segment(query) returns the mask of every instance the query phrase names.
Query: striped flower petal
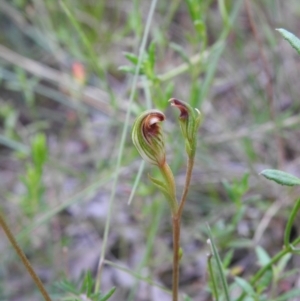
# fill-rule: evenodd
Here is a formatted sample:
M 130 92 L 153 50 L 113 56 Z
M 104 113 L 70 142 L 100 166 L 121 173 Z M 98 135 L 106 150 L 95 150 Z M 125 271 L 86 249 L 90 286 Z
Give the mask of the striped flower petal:
M 165 148 L 163 134 L 162 135 L 161 127 L 159 123 L 165 120 L 165 115 L 161 112 L 157 110 L 147 110 L 140 115 L 135 121 L 132 130 L 132 139 L 135 146 L 142 157 L 146 161 L 152 164 L 159 166 L 163 166 L 166 160 L 165 155 Z

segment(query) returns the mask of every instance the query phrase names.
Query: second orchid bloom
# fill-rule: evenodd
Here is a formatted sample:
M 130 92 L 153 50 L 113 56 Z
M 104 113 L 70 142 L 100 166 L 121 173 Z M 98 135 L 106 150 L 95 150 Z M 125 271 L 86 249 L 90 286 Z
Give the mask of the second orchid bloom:
M 165 181 L 161 181 L 150 177 L 151 181 L 166 195 L 173 212 L 177 211 L 176 189 L 173 175 L 171 170 L 166 161 L 166 155 L 164 138 L 160 123 L 165 120 L 165 115 L 158 110 L 147 110 L 137 117 L 134 123 L 132 131 L 132 139 L 135 146 L 144 160 L 154 165 L 158 166 Z M 180 111 L 179 119 L 181 131 L 185 140 L 186 150 L 189 158 L 194 158 L 197 142 L 197 133 L 201 120 L 201 116 L 199 110 L 192 108 L 189 104 L 177 99 L 173 98 L 168 101 L 172 104 L 170 105 L 177 107 Z

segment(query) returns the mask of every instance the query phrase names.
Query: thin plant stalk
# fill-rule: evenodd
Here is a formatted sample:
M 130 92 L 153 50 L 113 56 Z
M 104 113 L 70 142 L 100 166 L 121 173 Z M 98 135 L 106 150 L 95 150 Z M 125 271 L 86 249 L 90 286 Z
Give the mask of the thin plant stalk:
M 3 229 L 8 239 L 12 245 L 17 254 L 20 258 L 25 267 L 35 283 L 46 301 L 51 301 L 51 299 L 44 286 L 42 282 L 34 270 L 26 256 L 18 244 L 11 231 L 2 214 L 0 212 L 0 225 Z
M 221 260 L 215 244 L 209 226 L 207 226 L 208 230 L 209 240 L 208 244 L 210 245 L 212 254 L 214 257 L 216 262 L 216 266 L 220 280 L 220 281 L 222 285 L 224 294 L 224 298 L 226 301 L 230 301 L 230 298 L 228 285 L 226 280 L 226 276 L 223 269 Z
M 293 241 L 288 248 L 285 248 L 274 256 L 268 263 L 259 270 L 256 273 L 256 274 L 251 278 L 250 283 L 253 287 L 257 282 L 272 266 L 274 264 L 287 254 L 292 253 L 292 247 L 294 247 L 298 244 L 300 243 L 300 237 L 299 237 Z M 237 301 L 242 301 L 246 297 L 246 293 L 244 291 L 239 298 L 238 297 Z
M 180 258 L 180 235 L 181 219 L 183 210 L 187 197 L 190 185 L 194 163 L 194 154 L 191 156 L 189 156 L 186 174 L 185 184 L 181 200 L 176 214 L 172 216 L 173 232 L 173 263 L 172 296 L 172 301 L 178 301 L 179 274 Z
M 209 254 L 208 257 L 207 263 L 210 277 L 211 281 L 211 283 L 213 295 L 215 297 L 215 301 L 219 301 L 219 297 L 217 287 L 215 278 L 213 270 L 212 261 L 212 254 Z
M 172 288 L 172 301 L 178 301 L 178 296 L 179 278 L 180 253 L 179 255 L 180 248 L 180 222 L 181 218 L 177 213 L 174 217 L 174 214 L 172 218 L 173 238 L 173 267 Z
M 121 161 L 123 156 L 125 143 L 126 138 L 128 130 L 130 117 L 131 113 L 131 108 L 133 101 L 136 89 L 138 77 L 142 62 L 142 57 L 145 51 L 146 45 L 147 40 L 149 35 L 152 18 L 157 4 L 157 0 L 152 0 L 146 24 L 143 37 L 139 51 L 139 57 L 132 83 L 132 87 L 131 91 L 128 105 L 128 109 L 126 115 L 120 143 L 118 156 L 116 166 L 116 175 L 113 182 L 111 193 L 109 201 L 109 210 L 108 215 L 106 221 L 100 257 L 98 264 L 96 279 L 95 290 L 96 293 L 100 291 L 100 285 L 102 272 L 104 263 L 109 231 L 110 228 L 111 218 L 114 201 L 117 185 L 119 178 L 119 173 L 121 166 Z
M 194 164 L 194 155 L 193 157 L 189 157 L 188 162 L 186 174 L 185 185 L 184 189 L 180 203 L 178 211 L 178 214 L 181 218 L 182 213 L 187 197 L 190 184 L 192 175 L 192 172 Z
M 295 219 L 300 208 L 300 199 L 298 199 L 293 208 L 287 223 L 284 236 L 284 244 L 286 248 L 288 248 L 290 244 L 290 240 L 292 227 Z
M 150 110 L 146 111 L 137 118 L 133 126 L 132 133 L 132 140 L 140 154 L 145 160 L 159 168 L 164 181 L 159 180 L 149 176 L 150 180 L 161 190 L 166 197 L 169 203 L 172 214 L 173 246 L 173 268 L 172 291 L 172 301 L 178 301 L 179 279 L 179 272 L 180 260 L 182 256 L 182 252 L 180 246 L 180 227 L 183 208 L 187 198 L 190 185 L 197 143 L 197 132 L 201 122 L 201 116 L 200 112 L 184 102 L 172 97 L 169 101 L 171 105 L 177 107 L 180 112 L 179 120 L 181 131 L 185 140 L 185 145 L 188 158 L 185 184 L 180 202 L 178 203 L 176 195 L 176 187 L 173 174 L 166 160 L 166 154 L 162 131 L 158 123 L 165 121 L 165 115 L 161 112 L 157 110 Z

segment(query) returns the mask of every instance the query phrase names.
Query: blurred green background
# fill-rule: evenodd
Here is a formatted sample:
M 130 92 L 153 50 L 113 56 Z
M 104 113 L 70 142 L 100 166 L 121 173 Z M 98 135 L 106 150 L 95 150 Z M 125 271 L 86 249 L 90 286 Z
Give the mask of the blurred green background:
M 204 121 L 199 133 L 199 141 L 191 189 L 183 218 L 182 245 L 183 253 L 180 288 L 195 300 L 210 300 L 206 278 L 206 222 L 210 226 L 229 273 L 247 278 L 256 267 L 255 247 L 259 245 L 272 256 L 282 247 L 282 237 L 288 211 L 297 195 L 297 189 L 282 189 L 257 175 L 265 168 L 278 168 L 299 176 L 299 126 L 300 122 L 299 83 L 300 57 L 275 29 L 283 27 L 300 36 L 300 5 L 298 0 L 276 0 L 254 1 L 238 0 L 133 1 L 73 0 L 0 0 L 0 207 L 18 241 L 56 301 L 66 297 L 57 284 L 63 280 L 77 281 L 84 270 L 91 270 L 95 276 L 100 255 L 106 259 L 101 285 L 104 292 L 116 285 L 117 290 L 112 300 L 170 300 L 172 242 L 169 212 L 164 198 L 149 181 L 147 174 L 155 175 L 158 170 L 142 162 L 130 139 L 130 130 L 135 117 L 149 107 L 163 110 L 167 117 L 164 127 L 167 149 L 167 159 L 174 172 L 179 193 L 184 186 L 185 160 L 184 145 L 177 120 L 178 113 L 168 107 L 168 99 L 174 97 L 184 100 L 202 112 Z M 24 269 L 1 231 L 0 248 L 0 300 L 42 300 Z M 278 278 L 269 297 L 279 295 L 294 286 L 297 273 L 292 273 Z M 135 77 L 137 65 L 141 69 Z

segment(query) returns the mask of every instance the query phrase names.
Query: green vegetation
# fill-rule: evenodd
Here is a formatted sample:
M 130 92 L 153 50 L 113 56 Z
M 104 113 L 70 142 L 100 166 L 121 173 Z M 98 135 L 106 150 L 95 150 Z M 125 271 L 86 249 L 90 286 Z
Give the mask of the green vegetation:
M 150 1 L 0 0 L 1 27 L 0 44 L 0 187 L 1 191 L 0 214 L 0 300 L 109 300 L 113 301 L 226 300 L 237 301 L 260 300 L 296 300 L 300 297 L 298 260 L 300 238 L 298 216 L 300 200 L 297 188 L 300 182 L 299 165 L 299 63 L 300 43 L 298 31 L 299 4 L 297 0 L 280 1 L 220 0 Z M 162 135 L 151 137 L 149 146 L 136 131 L 151 111 L 156 114 L 150 122 Z M 169 101 L 180 110 L 180 117 L 169 108 Z M 198 113 L 194 108 L 201 112 L 201 128 Z M 141 161 L 138 151 L 146 161 Z

